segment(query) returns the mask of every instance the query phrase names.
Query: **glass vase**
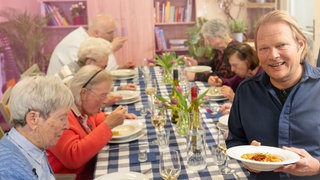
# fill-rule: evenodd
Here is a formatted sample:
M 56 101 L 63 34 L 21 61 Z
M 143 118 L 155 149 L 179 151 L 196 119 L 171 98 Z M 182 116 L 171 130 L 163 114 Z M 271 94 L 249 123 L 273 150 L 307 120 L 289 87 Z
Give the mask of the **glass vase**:
M 165 84 L 172 84 L 173 80 L 171 72 L 171 70 L 164 69 L 164 73 L 162 78 L 162 82 Z
M 183 111 L 183 110 L 179 112 L 179 119 L 176 126 L 176 129 L 178 133 L 179 134 L 183 136 L 186 136 L 188 134 L 189 124 L 189 112 Z

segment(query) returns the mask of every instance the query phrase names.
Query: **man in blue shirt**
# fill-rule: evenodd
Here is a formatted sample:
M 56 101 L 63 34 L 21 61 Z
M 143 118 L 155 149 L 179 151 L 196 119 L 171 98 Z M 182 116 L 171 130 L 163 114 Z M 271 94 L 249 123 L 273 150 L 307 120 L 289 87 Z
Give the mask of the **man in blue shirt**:
M 250 179 L 320 179 L 320 118 L 320 70 L 310 65 L 306 60 L 308 48 L 306 39 L 295 20 L 287 13 L 287 12 L 275 10 L 262 17 L 258 23 L 255 35 L 255 45 L 261 66 L 266 72 L 246 80 L 238 87 L 229 117 L 229 135 L 226 141 L 228 148 L 235 146 L 248 144 L 281 147 L 292 151 L 298 154 L 301 158 L 298 162 L 290 165 L 284 166 L 271 172 L 258 172 L 248 169 L 250 172 Z

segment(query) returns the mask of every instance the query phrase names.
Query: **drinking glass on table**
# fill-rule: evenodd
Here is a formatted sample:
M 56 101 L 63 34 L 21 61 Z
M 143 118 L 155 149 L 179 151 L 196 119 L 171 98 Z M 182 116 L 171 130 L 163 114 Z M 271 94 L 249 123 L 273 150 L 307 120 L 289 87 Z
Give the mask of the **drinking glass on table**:
M 156 131 L 156 133 L 158 134 L 162 133 L 161 131 L 162 131 L 163 128 L 166 123 L 167 120 L 166 119 L 165 109 L 161 108 L 153 108 L 151 112 L 151 122 L 154 127 L 155 127 Z M 155 140 L 151 143 L 155 144 L 159 145 L 159 144 L 158 140 Z M 167 132 L 163 132 L 164 133 L 166 133 Z M 158 139 L 158 135 L 157 135 L 157 137 Z
M 161 177 L 165 180 L 175 180 L 179 177 L 181 170 L 181 166 L 180 157 L 178 152 L 174 150 L 168 150 L 170 151 L 161 152 L 160 154 L 159 169 Z
M 149 79 L 145 82 L 145 91 L 148 97 L 150 97 L 150 102 L 151 112 L 154 108 L 154 100 L 156 93 L 157 95 L 157 91 L 156 80 L 154 79 L 152 80 L 151 78 Z
M 223 137 L 223 133 L 224 131 L 222 129 L 218 128 L 219 129 L 218 132 L 218 145 L 217 149 L 218 147 L 223 153 L 222 155 L 226 156 L 224 157 L 225 161 L 223 165 L 220 169 L 221 173 L 224 175 L 228 174 L 232 174 L 236 171 L 235 170 L 228 166 L 228 159 L 229 159 L 226 153 L 227 148 L 226 147 L 225 141 Z

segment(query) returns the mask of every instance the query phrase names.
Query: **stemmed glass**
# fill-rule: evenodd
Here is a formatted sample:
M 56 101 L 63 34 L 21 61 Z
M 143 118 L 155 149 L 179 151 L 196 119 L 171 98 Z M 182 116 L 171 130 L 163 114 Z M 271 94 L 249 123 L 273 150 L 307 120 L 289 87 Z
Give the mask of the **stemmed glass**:
M 152 112 L 151 113 L 151 121 L 153 125 L 156 129 L 157 130 L 160 132 L 163 128 L 166 123 L 166 118 L 165 109 L 161 108 L 154 108 Z
M 181 164 L 179 154 L 176 150 L 168 150 L 170 151 L 161 152 L 160 157 L 159 165 L 159 169 L 161 177 L 165 180 L 175 180 L 179 177 L 181 170 Z
M 222 131 L 219 127 L 218 129 L 218 148 L 223 151 L 223 155 L 225 156 L 225 161 L 224 165 L 220 168 L 221 173 L 224 175 L 228 174 L 232 174 L 236 171 L 232 169 L 232 168 L 228 166 L 228 159 L 229 159 L 226 153 L 227 148 L 226 147 L 225 141 L 220 139 L 223 133 L 223 129 Z M 223 139 L 223 137 L 221 138 Z
M 155 127 L 156 131 L 156 133 L 161 133 L 161 131 L 166 123 L 167 120 L 166 119 L 165 109 L 161 108 L 153 108 L 151 112 L 151 122 L 154 127 Z M 157 140 L 155 140 L 151 143 L 155 144 L 159 144 Z
M 148 97 L 150 97 L 150 101 L 151 103 L 150 108 L 151 106 L 151 112 L 154 108 L 154 100 L 155 96 L 157 93 L 156 81 L 155 79 L 151 80 L 151 78 L 147 80 L 146 79 L 145 86 L 145 91 Z

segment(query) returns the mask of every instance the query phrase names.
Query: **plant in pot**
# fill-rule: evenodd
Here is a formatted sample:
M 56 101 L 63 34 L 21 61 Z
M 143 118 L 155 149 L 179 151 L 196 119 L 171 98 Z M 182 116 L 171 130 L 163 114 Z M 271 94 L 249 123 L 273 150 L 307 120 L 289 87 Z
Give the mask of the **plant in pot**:
M 201 29 L 204 23 L 207 22 L 207 19 L 202 17 L 198 17 L 196 20 L 196 22 L 195 26 L 187 28 L 186 31 L 187 35 L 188 33 L 188 38 L 186 42 L 186 44 L 189 48 L 189 53 L 187 54 L 195 59 L 206 59 L 210 60 L 213 59 L 214 55 L 214 51 L 212 49 L 209 45 L 206 45 L 205 40 L 201 33 Z
M 15 9 L 10 8 L 0 12 L 0 17 L 4 18 L 5 22 L 1 23 L 0 28 L 0 32 L 7 37 L 20 73 L 22 73 L 34 64 L 38 64 L 44 72 L 48 62 L 46 57 L 43 53 L 43 46 L 45 42 L 46 36 L 42 28 L 47 24 L 49 17 L 43 17 L 39 15 L 32 15 L 26 11 L 22 12 Z
M 236 19 L 232 19 L 228 21 L 228 25 L 231 33 L 232 38 L 240 42 L 244 42 L 243 41 L 244 34 L 246 30 L 247 29 L 246 24 L 244 21 L 245 20 Z

